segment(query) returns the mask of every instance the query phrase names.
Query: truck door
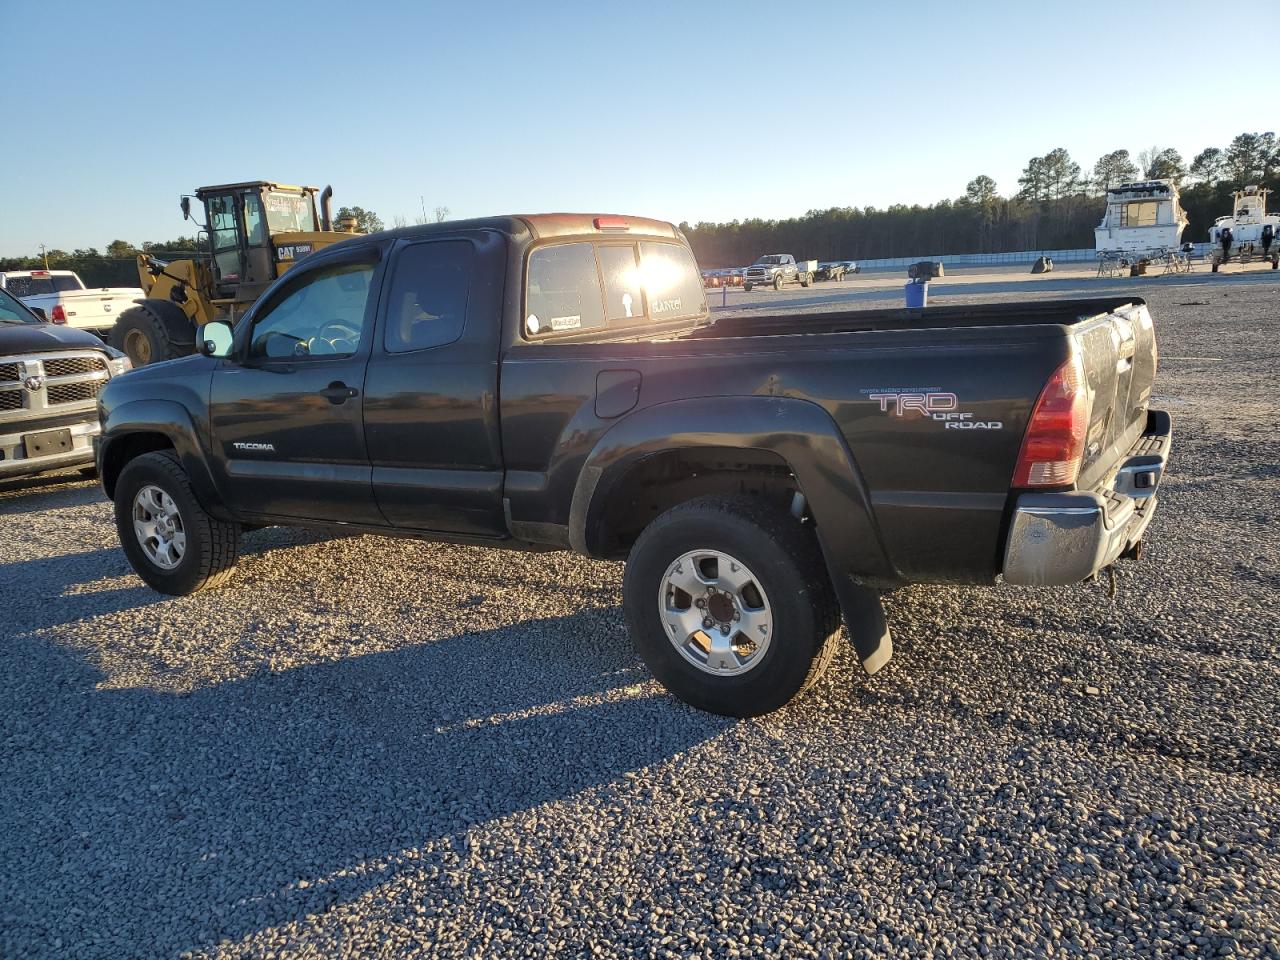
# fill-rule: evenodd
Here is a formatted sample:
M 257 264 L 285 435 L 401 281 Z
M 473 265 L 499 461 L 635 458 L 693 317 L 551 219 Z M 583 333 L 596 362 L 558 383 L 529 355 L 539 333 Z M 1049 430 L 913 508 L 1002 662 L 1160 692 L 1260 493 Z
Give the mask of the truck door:
M 245 317 L 248 329 L 238 333 L 236 358 L 220 361 L 213 374 L 210 391 L 210 428 L 213 459 L 225 497 L 237 511 L 271 516 L 370 524 L 386 524 L 374 503 L 362 422 L 364 377 L 373 336 L 381 273 L 381 244 L 366 244 L 296 269 Z
M 386 520 L 394 526 L 480 537 L 506 536 L 502 499 L 503 474 L 498 415 L 498 350 L 506 260 L 505 240 L 489 231 L 466 231 L 456 236 L 424 241 L 400 240 L 389 270 L 378 334 L 367 373 L 364 419 L 376 501 Z

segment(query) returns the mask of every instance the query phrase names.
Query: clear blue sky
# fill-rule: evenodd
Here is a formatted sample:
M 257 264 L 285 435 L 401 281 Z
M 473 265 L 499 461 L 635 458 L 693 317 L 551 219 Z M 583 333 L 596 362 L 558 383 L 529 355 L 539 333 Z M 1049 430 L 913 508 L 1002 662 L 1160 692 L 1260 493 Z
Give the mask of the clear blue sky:
M 334 187 L 336 202 L 373 208 L 387 222 L 444 204 L 456 218 L 506 212 L 585 210 L 645 214 L 676 221 L 792 216 L 812 208 L 921 203 L 959 195 L 970 178 L 986 172 L 1009 194 L 1026 159 L 1062 145 L 1085 167 L 1111 149 L 1174 146 L 1187 158 L 1266 122 L 1268 97 L 1242 93 L 1206 64 L 1227 35 L 1202 1 L 1164 4 L 1157 11 L 1111 3 L 673 3 L 268 3 L 148 3 L 0 0 L 4 37 L 0 76 L 8 122 L 0 179 L 0 256 L 31 252 L 42 242 L 62 249 L 171 238 L 191 231 L 177 208 L 178 195 L 200 185 L 256 178 Z

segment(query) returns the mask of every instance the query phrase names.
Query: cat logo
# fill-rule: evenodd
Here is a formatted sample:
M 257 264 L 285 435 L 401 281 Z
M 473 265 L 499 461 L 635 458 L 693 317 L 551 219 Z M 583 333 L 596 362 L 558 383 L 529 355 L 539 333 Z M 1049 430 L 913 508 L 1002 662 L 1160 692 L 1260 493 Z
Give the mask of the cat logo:
M 277 247 L 277 261 L 295 261 L 303 258 L 313 252 L 313 245 L 310 243 L 297 243 L 299 244 L 282 245 Z

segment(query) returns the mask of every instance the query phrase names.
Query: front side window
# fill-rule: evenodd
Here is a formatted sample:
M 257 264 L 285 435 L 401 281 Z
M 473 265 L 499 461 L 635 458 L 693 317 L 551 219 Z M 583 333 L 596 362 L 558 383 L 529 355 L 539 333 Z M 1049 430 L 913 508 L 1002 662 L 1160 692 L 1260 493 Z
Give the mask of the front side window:
M 388 299 L 388 318 L 384 342 L 385 350 L 393 353 L 413 351 L 452 343 L 460 337 L 465 323 L 475 248 L 468 241 L 442 241 L 417 244 L 404 249 L 398 257 Z
M 604 326 L 605 319 L 593 245 L 589 241 L 541 247 L 532 253 L 529 260 L 525 328 L 531 334 L 585 330 Z
M 250 346 L 250 357 L 258 359 L 329 359 L 353 355 L 358 350 L 365 323 L 366 312 L 375 266 L 371 263 L 343 263 L 317 269 L 287 288 L 254 322 Z
M 38 321 L 31 313 L 18 303 L 16 299 L 4 290 L 0 288 L 0 322 L 9 323 L 33 323 Z

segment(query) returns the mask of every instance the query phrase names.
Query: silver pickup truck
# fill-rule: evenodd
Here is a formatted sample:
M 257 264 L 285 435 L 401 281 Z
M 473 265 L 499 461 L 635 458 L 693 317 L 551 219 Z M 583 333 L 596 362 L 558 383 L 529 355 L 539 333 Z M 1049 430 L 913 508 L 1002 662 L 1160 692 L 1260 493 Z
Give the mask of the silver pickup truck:
M 792 254 L 769 254 L 759 257 L 746 271 L 744 277 L 744 290 L 749 291 L 755 286 L 771 285 L 777 291 L 786 283 L 798 282 L 802 287 L 808 287 L 813 280 L 817 265 L 816 261 L 803 261 L 798 263 Z

